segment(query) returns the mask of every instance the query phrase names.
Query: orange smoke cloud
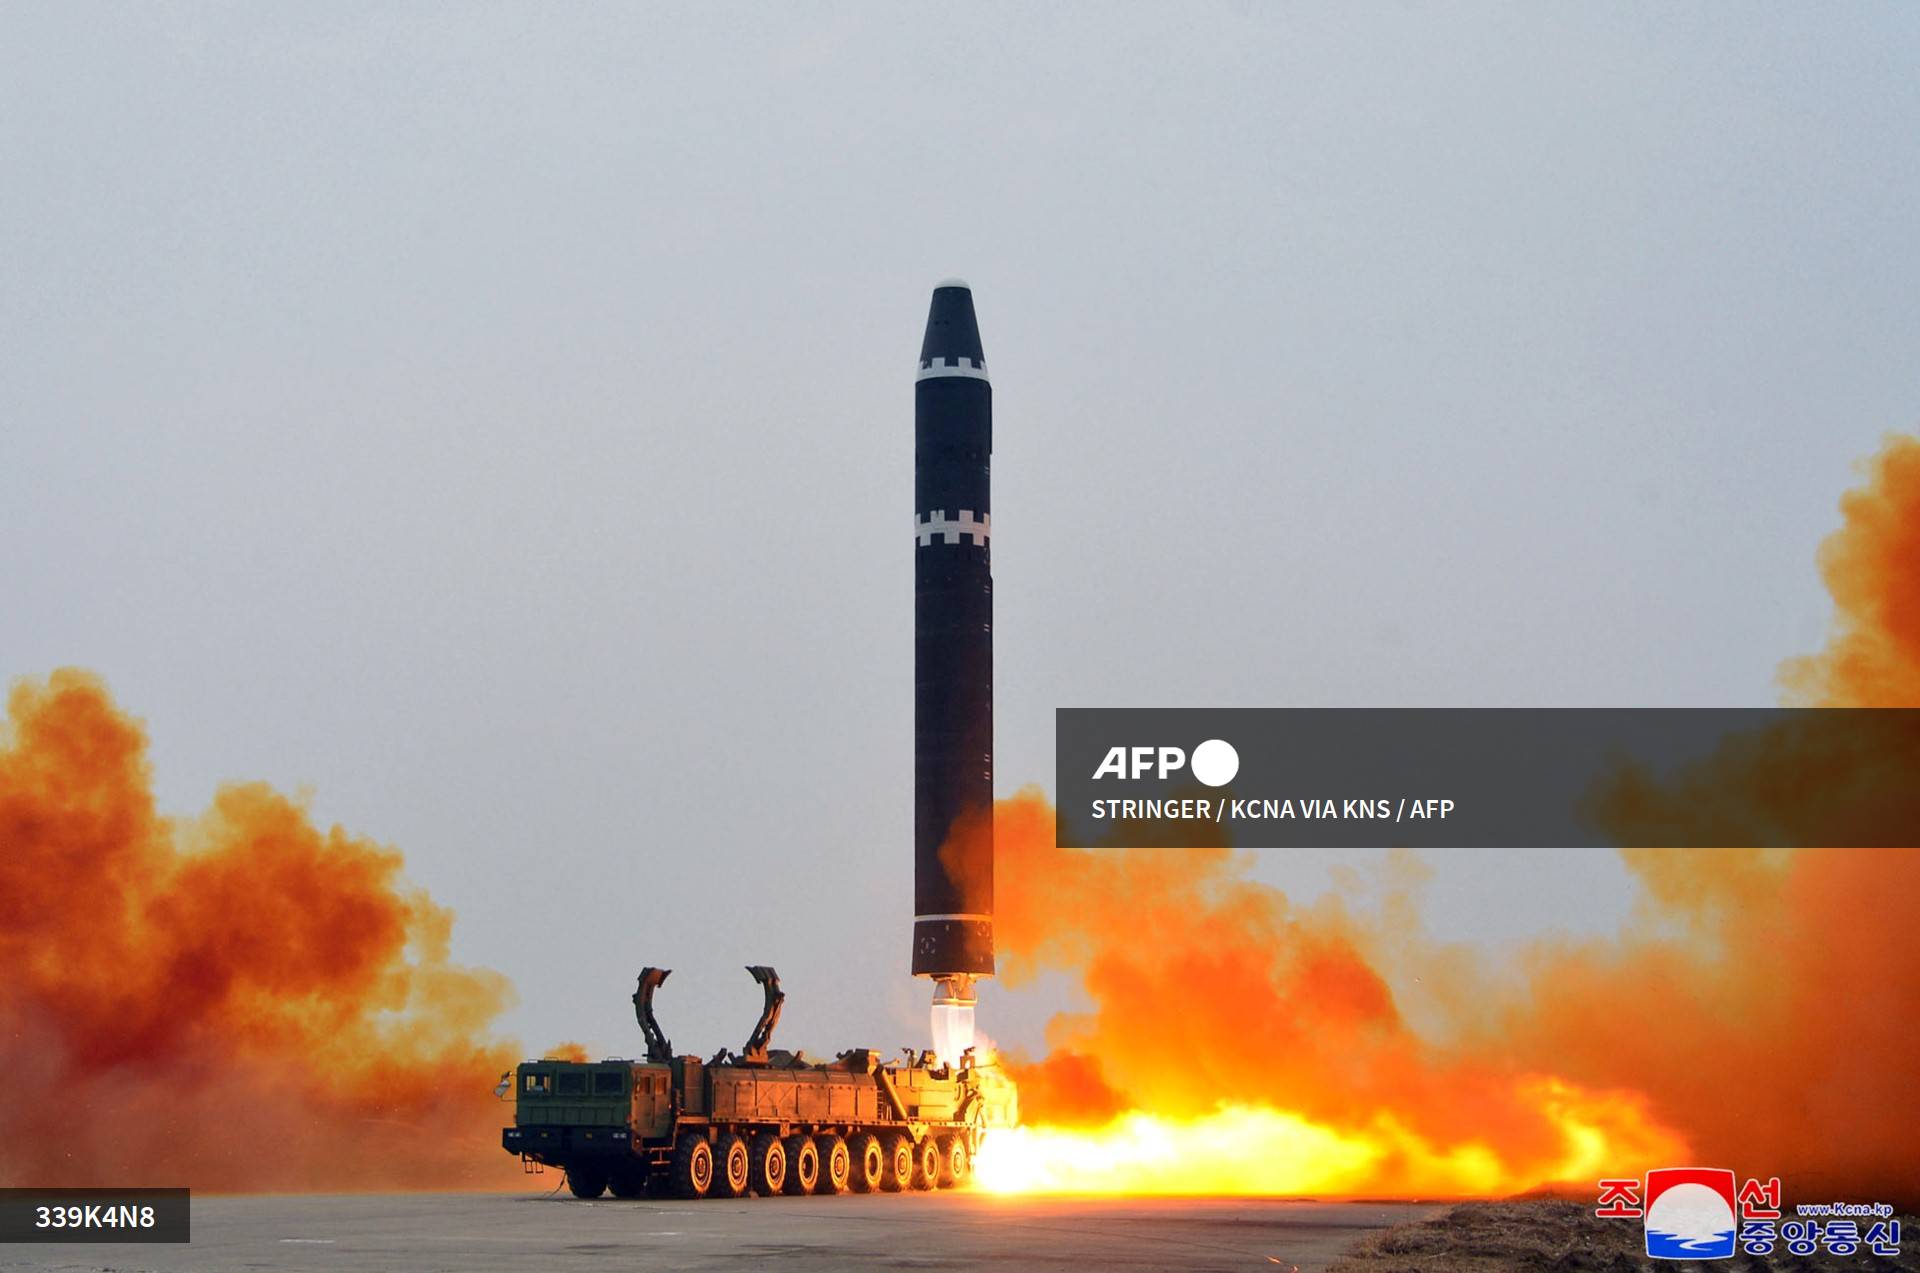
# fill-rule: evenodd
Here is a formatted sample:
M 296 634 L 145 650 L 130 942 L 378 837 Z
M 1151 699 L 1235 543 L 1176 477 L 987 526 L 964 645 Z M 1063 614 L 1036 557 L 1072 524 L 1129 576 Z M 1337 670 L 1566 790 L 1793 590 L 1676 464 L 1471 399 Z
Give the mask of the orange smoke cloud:
M 1498 1193 L 1697 1160 L 1783 1180 L 1802 1197 L 1856 1194 L 1911 1201 L 1920 1162 L 1911 1134 L 1920 1121 L 1920 850 L 1621 850 L 1641 889 L 1637 920 L 1612 941 L 1541 942 L 1505 977 L 1421 938 L 1407 889 L 1378 917 L 1357 915 L 1331 896 L 1305 908 L 1245 874 L 1250 861 L 1226 848 L 1073 850 L 1055 846 L 1051 809 L 1031 790 L 999 806 L 998 941 L 1010 983 L 1050 968 L 1076 972 L 1093 1008 L 1052 1020 L 1049 1057 L 1020 1071 L 1027 1137 L 981 1168 L 1014 1188 L 1179 1191 L 1180 1163 L 1233 1192 Z M 1823 654 L 1787 664 L 1782 676 L 1799 701 L 1836 706 L 1920 706 L 1920 441 L 1893 439 L 1843 505 L 1844 525 L 1820 554 L 1837 609 L 1836 634 Z M 1600 788 L 1596 805 L 1624 845 L 1656 844 L 1704 801 L 1792 818 L 1794 799 L 1828 799 L 1861 764 L 1886 762 L 1838 748 L 1783 751 L 1784 744 L 1731 748 L 1669 789 L 1641 781 Z M 1411 1027 L 1386 968 L 1423 973 L 1422 995 L 1444 1018 Z M 1260 1128 L 1306 1162 L 1292 1172 L 1231 1148 Z M 1920 805 L 1854 811 L 1920 829 Z M 1205 1170 L 1223 1154 L 1240 1159 L 1230 1172 Z
M 1822 576 L 1835 602 L 1834 634 L 1819 655 L 1787 662 L 1781 677 L 1793 701 L 1836 707 L 1920 707 L 1920 439 L 1893 434 L 1867 466 L 1868 483 L 1842 497 L 1843 527 L 1822 545 L 1819 556 Z
M 1038 1061 L 1017 1065 L 1020 1100 L 1027 1110 L 1041 1112 L 1045 1124 L 1077 1128 L 1104 1125 L 1128 1110 L 1125 1096 L 1107 1083 L 1100 1060 L 1063 1047 Z
M 1623 942 L 1541 950 L 1532 1005 L 1511 1017 L 1512 1045 L 1520 1055 L 1553 1059 L 1564 1073 L 1597 1081 L 1631 1078 L 1661 1110 L 1686 1111 L 1687 1129 L 1705 1157 L 1794 1175 L 1813 1191 L 1867 1193 L 1909 1201 L 1920 1195 L 1920 1080 L 1920 849 L 1822 847 L 1793 850 L 1622 850 L 1642 889 L 1644 920 Z M 1834 632 L 1822 653 L 1785 663 L 1781 678 L 1794 702 L 1831 707 L 1920 707 L 1920 440 L 1893 436 L 1867 467 L 1868 482 L 1842 498 L 1843 525 L 1820 549 L 1821 570 L 1835 602 Z M 1795 804 L 1823 806 L 1827 826 L 1920 833 L 1920 773 L 1905 789 L 1885 780 L 1856 781 L 1872 767 L 1912 761 L 1907 753 L 1862 753 L 1853 732 L 1838 741 L 1801 733 L 1731 749 L 1667 788 L 1621 790 L 1603 814 L 1622 844 L 1655 844 L 1702 805 L 1763 810 L 1772 822 L 1792 823 Z M 1612 1022 L 1603 1035 L 1576 1017 Z
M 512 996 L 503 976 L 449 963 L 450 913 L 404 882 L 400 854 L 341 831 L 316 829 L 299 804 L 261 784 L 224 786 L 204 817 L 175 821 L 155 813 L 143 729 L 116 709 L 100 682 L 74 670 L 15 686 L 0 750 L 0 1059 L 9 1098 L 0 1104 L 0 1185 L 188 1185 L 208 1190 L 392 1189 L 505 1183 L 518 1175 L 494 1139 L 503 1120 L 490 1081 L 516 1060 L 516 1045 L 489 1037 L 488 1026 Z
M 1001 883 L 995 922 L 1003 973 L 1014 984 L 1047 967 L 1075 970 L 1095 1006 L 1091 1012 L 1061 1014 L 1048 1027 L 1052 1056 L 1017 1068 L 1023 1114 L 1037 1142 L 1012 1151 L 1028 1160 L 1010 1171 L 982 1153 L 989 1182 L 1080 1191 L 1432 1194 L 1488 1194 L 1611 1171 L 1616 1163 L 1671 1159 L 1683 1146 L 1635 1090 L 1602 1083 L 1581 1087 L 1487 1049 L 1448 1049 L 1427 1041 L 1408 1025 L 1370 951 L 1377 938 L 1334 897 L 1305 908 L 1245 874 L 1251 859 L 1221 847 L 1077 849 L 1056 846 L 1052 810 L 1036 790 L 1001 803 L 996 835 Z M 1098 1148 L 1048 1130 L 1101 1122 L 1130 1109 L 1100 1133 Z M 1109 1159 L 1142 1155 L 1139 1169 L 1115 1173 Z M 1260 1143 L 1285 1144 L 1286 1152 L 1254 1153 Z

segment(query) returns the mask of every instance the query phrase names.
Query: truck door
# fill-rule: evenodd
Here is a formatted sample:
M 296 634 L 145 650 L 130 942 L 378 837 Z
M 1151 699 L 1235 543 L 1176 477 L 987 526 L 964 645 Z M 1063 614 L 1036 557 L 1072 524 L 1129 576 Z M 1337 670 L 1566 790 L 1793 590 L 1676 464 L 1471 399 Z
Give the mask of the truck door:
M 670 1075 L 665 1066 L 635 1066 L 633 1070 L 632 1131 L 636 1137 L 664 1137 L 671 1128 Z

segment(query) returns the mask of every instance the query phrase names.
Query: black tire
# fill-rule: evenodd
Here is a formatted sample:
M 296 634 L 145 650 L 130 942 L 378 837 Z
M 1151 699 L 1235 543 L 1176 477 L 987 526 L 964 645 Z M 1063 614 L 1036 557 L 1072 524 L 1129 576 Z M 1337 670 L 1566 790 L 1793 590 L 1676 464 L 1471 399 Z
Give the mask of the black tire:
M 703 1135 L 691 1132 L 682 1134 L 676 1143 L 670 1170 L 670 1177 L 675 1195 L 687 1199 L 699 1199 L 705 1197 L 713 1185 L 715 1163 L 712 1143 Z
M 721 1136 L 715 1149 L 716 1173 L 712 1192 L 714 1196 L 736 1198 L 745 1196 L 751 1187 L 750 1154 L 746 1141 L 737 1134 L 729 1133 Z
M 905 1134 L 895 1133 L 886 1138 L 884 1145 L 885 1160 L 883 1169 L 882 1188 L 888 1192 L 902 1192 L 912 1184 L 914 1157 L 912 1141 Z
M 782 1192 L 788 1173 L 788 1161 L 782 1141 L 775 1134 L 763 1133 L 753 1138 L 749 1148 L 751 1189 L 760 1196 L 769 1197 Z
M 609 1178 L 609 1189 L 614 1197 L 622 1199 L 638 1199 L 644 1195 L 647 1189 L 647 1173 L 643 1165 L 633 1164 L 614 1171 Z
M 885 1153 L 878 1136 L 868 1133 L 857 1133 L 849 1144 L 850 1164 L 850 1185 L 855 1192 L 870 1193 L 882 1188 L 885 1169 Z
M 959 1134 L 941 1138 L 940 1151 L 942 1166 L 939 1178 L 940 1188 L 963 1187 L 970 1182 L 971 1168 L 970 1152 L 965 1138 Z
M 817 1147 L 810 1135 L 796 1134 L 786 1138 L 785 1147 L 788 1163 L 788 1173 L 782 1192 L 794 1196 L 803 1196 L 813 1193 L 818 1185 L 821 1165 Z
M 943 1168 L 941 1149 L 936 1139 L 930 1135 L 923 1138 L 919 1145 L 915 1147 L 912 1177 L 912 1188 L 922 1191 L 931 1191 L 937 1187 Z
M 815 1192 L 825 1195 L 835 1195 L 847 1192 L 850 1182 L 852 1166 L 850 1153 L 846 1141 L 837 1134 L 826 1133 L 814 1138 L 819 1160 L 819 1175 Z
M 566 1167 L 568 1187 L 575 1197 L 585 1200 L 597 1199 L 605 1192 L 608 1182 L 608 1175 L 604 1169 L 586 1164 L 573 1164 Z

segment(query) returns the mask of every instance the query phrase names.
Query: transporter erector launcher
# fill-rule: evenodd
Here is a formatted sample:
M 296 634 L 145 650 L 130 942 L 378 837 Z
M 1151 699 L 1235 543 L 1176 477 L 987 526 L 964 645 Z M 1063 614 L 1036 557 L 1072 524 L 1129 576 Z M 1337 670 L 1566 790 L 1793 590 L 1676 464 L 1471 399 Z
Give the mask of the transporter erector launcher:
M 936 980 L 932 1016 L 934 1052 L 954 1061 L 974 1042 L 975 978 L 993 974 L 992 601 L 989 500 L 992 398 L 970 287 L 958 279 L 935 287 L 920 355 L 915 392 L 915 914 L 912 973 Z

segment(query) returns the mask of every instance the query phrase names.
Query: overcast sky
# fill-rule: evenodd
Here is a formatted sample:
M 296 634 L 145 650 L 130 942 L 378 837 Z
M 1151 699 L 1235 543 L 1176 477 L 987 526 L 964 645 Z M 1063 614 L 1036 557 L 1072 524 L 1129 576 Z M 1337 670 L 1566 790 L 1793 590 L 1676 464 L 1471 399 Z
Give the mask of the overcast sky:
M 1920 8 L 1886 5 L 1156 6 L 13 4 L 0 8 L 0 676 L 90 666 L 151 729 L 162 805 L 191 813 L 227 778 L 311 789 L 316 816 L 405 849 L 412 877 L 457 911 L 456 954 L 511 974 L 523 1001 L 504 1024 L 528 1040 L 636 1050 L 627 1000 L 639 964 L 677 967 L 661 1015 L 683 1048 L 738 1046 L 758 1004 L 742 963 L 777 964 L 792 994 L 782 1038 L 817 1051 L 922 1038 L 927 988 L 910 977 L 912 372 L 931 285 L 952 273 L 972 281 L 994 381 L 998 787 L 1051 781 L 1053 709 L 1063 705 L 1762 705 L 1779 659 L 1817 646 L 1829 615 L 1813 560 L 1857 459 L 1920 417 Z M 1612 854 L 1434 854 L 1433 928 L 1486 943 L 1618 924 L 1631 894 Z M 984 994 L 982 1028 L 1032 1044 L 1063 987 Z M 1327 857 L 1262 853 L 1259 874 L 1310 897 L 1328 887 Z

